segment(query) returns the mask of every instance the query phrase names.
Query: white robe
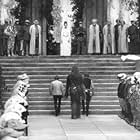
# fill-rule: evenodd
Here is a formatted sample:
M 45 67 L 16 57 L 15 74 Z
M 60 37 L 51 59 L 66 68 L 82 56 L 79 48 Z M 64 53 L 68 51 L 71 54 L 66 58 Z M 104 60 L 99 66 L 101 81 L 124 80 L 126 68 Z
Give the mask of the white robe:
M 127 25 L 124 25 L 122 28 L 120 25 L 118 29 L 119 33 L 118 46 L 118 53 L 128 53 L 128 47 L 127 34 Z
M 29 30 L 31 38 L 30 41 L 30 51 L 29 49 L 30 54 L 35 54 L 35 38 L 36 30 L 35 25 L 31 25 L 30 29 Z M 41 55 L 41 27 L 42 26 L 38 25 L 39 35 L 39 50 L 38 54 Z
M 60 52 L 60 56 L 71 56 L 71 34 L 69 29 L 67 28 L 62 28 L 61 35 L 61 41 Z
M 96 34 L 94 33 L 94 29 L 93 25 L 90 25 L 89 30 L 89 38 L 88 51 L 89 54 L 96 53 L 100 53 L 100 39 L 99 34 L 100 30 L 99 25 L 96 24 L 95 30 L 96 28 Z M 94 44 L 93 43 L 94 37 L 95 39 L 95 47 L 93 46 Z
M 109 44 L 108 39 L 108 25 L 105 25 L 103 29 L 104 45 L 103 52 L 103 54 L 107 54 L 108 52 L 108 48 L 109 49 L 110 49 L 111 52 L 108 53 L 110 53 L 114 54 L 115 52 L 115 47 L 114 40 L 115 42 L 114 37 L 114 27 L 112 24 L 110 27 L 111 29 L 110 30 L 111 34 L 110 32 L 111 36 L 110 40 L 111 46 L 111 48 L 109 48 L 109 45 L 108 42 Z

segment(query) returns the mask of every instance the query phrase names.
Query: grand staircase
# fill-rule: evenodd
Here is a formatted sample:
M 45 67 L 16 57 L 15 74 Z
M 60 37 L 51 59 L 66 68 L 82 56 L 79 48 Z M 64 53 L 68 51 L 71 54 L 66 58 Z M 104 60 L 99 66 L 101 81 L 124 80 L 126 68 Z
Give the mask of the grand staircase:
M 53 80 L 55 75 L 59 75 L 61 80 L 65 83 L 67 75 L 70 73 L 72 65 L 77 63 L 82 73 L 88 72 L 93 80 L 95 87 L 95 94 L 92 99 L 90 108 L 91 114 L 115 114 L 119 112 L 120 108 L 117 96 L 117 91 L 118 81 L 116 77 L 118 73 L 124 72 L 128 74 L 133 74 L 136 69 L 136 63 L 131 61 L 123 62 L 120 60 L 120 56 L 104 55 L 96 55 L 92 56 L 81 56 L 63 57 L 57 56 L 23 57 L 0 57 L 0 64 L 2 68 L 2 75 L 8 88 L 8 91 L 3 92 L 3 101 L 5 101 L 10 95 L 9 89 L 10 91 L 16 82 L 16 78 L 18 74 L 27 73 L 30 77 L 30 82 L 31 86 L 29 90 L 29 106 L 30 114 L 37 115 L 46 114 L 50 114 L 54 111 L 53 100 L 49 93 L 49 83 Z M 62 104 L 62 114 L 70 114 L 70 99 L 63 99 Z

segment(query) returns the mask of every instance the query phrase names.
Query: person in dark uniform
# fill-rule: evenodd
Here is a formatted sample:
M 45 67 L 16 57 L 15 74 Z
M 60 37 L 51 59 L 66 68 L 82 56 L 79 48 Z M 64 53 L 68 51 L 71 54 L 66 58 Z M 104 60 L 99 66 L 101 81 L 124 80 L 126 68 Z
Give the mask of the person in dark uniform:
M 15 24 L 17 32 L 17 34 L 15 40 L 15 54 L 20 55 L 18 56 L 23 55 L 23 41 L 24 37 L 23 39 L 24 34 L 24 30 L 22 24 L 21 26 L 18 19 Z
M 82 21 L 79 22 L 79 26 L 76 30 L 76 34 L 77 46 L 77 55 L 81 55 L 86 53 L 86 44 L 85 46 L 86 42 L 86 32 L 84 28 L 83 29 L 83 25 Z
M 124 99 L 126 103 L 125 119 L 128 123 L 132 124 L 133 122 L 133 118 L 132 109 L 129 98 L 131 97 L 129 97 L 130 95 L 130 90 L 133 85 L 135 85 L 130 81 L 132 81 L 130 77 L 129 77 L 125 80 L 124 93 Z
M 23 46 L 24 55 L 28 56 L 29 54 L 30 38 L 30 34 L 29 31 L 30 25 L 30 21 L 29 20 L 25 20 L 24 31 L 23 35 L 24 34 L 23 38 L 24 40 L 23 45 L 24 47 Z
M 3 56 L 4 49 L 3 51 L 4 48 L 3 43 L 3 39 L 4 29 L 4 25 L 0 25 L 0 45 L 1 43 L 0 48 L 0 56 Z
M 120 20 L 118 18 L 116 21 L 116 25 L 114 26 L 115 34 L 115 52 L 117 55 L 118 51 L 118 43 L 119 35 L 119 31 L 118 27 L 120 26 Z
M 128 36 L 130 40 L 129 45 L 129 52 L 133 54 L 136 54 L 137 52 L 137 46 L 138 34 L 138 30 L 136 24 L 135 26 L 135 21 L 131 21 L 131 25 L 128 29 Z
M 86 101 L 86 116 L 88 116 L 89 112 L 89 106 L 91 98 L 94 94 L 94 86 L 92 81 L 89 77 L 89 74 L 85 74 L 84 77 L 83 81 L 85 88 L 85 100 L 83 100 L 82 99 L 82 104 L 83 110 L 82 114 L 85 114 L 85 101 Z
M 7 27 L 8 26 L 8 22 L 4 22 L 6 23 L 3 25 L 3 34 L 2 39 L 3 37 L 3 42 L 2 47 L 3 45 L 3 55 L 5 56 L 9 55 L 7 54 L 8 46 L 8 37 L 4 32 L 4 31 Z
M 119 97 L 119 101 L 121 108 L 121 112 L 120 116 L 121 118 L 125 118 L 126 116 L 126 102 L 124 96 L 124 89 L 126 85 L 126 84 L 125 80 L 127 76 L 125 73 L 121 73 L 117 75 L 117 79 L 118 78 L 120 82 L 118 86 L 117 93 L 118 99 Z

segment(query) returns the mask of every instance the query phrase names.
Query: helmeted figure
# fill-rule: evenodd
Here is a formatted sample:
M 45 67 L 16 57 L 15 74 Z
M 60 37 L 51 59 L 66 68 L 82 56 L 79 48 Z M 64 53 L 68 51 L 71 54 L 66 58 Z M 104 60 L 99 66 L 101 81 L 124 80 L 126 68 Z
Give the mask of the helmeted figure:
M 135 84 L 130 88 L 129 93 L 129 101 L 131 105 L 131 110 L 133 115 L 134 121 L 135 124 L 134 124 L 136 128 L 140 129 L 140 72 L 135 72 L 137 73 L 134 73 Z

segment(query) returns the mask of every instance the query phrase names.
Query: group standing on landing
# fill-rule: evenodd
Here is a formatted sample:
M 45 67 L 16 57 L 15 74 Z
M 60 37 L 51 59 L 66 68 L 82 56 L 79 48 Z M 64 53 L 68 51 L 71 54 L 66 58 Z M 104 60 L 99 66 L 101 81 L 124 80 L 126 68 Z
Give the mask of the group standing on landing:
M 116 21 L 116 25 L 115 26 L 109 21 L 104 25 L 103 30 L 101 30 L 101 26 L 98 24 L 97 19 L 93 19 L 92 22 L 92 23 L 89 28 L 89 35 L 88 50 L 88 54 L 117 54 L 140 53 L 139 47 L 140 39 L 140 30 L 138 26 L 138 23 L 134 21 L 131 21 L 131 26 L 128 26 L 125 22 L 125 21 L 117 19 Z
M 117 19 L 116 21 L 116 25 L 114 26 L 109 20 L 103 27 L 103 29 L 99 24 L 97 19 L 92 19 L 92 24 L 90 25 L 88 30 L 84 28 L 83 22 L 79 20 L 79 23 L 75 29 L 73 30 L 70 29 L 67 21 L 66 21 L 62 24 L 60 36 L 61 40 L 60 42 L 55 42 L 53 35 L 54 31 L 53 30 L 53 25 L 48 26 L 48 34 L 46 40 L 47 44 L 47 48 L 46 48 L 48 52 L 51 51 L 55 52 L 55 49 L 61 48 L 59 52 L 60 56 L 70 56 L 73 54 L 79 55 L 90 54 L 117 54 L 140 53 L 139 47 L 140 41 L 140 31 L 139 27 L 138 22 L 134 21 L 131 21 L 131 26 L 130 26 L 122 20 Z M 42 34 L 41 27 L 38 20 L 35 20 L 31 26 L 31 24 L 29 20 L 25 20 L 25 21 L 24 25 L 19 22 L 19 20 L 14 21 L 11 20 L 4 25 L 0 25 L 0 45 L 1 43 L 0 51 L 0 55 L 3 56 L 5 55 L 10 56 L 19 55 L 17 56 L 30 55 L 40 55 L 42 54 L 41 43 L 42 38 L 41 35 Z M 73 50 L 75 50 L 74 54 Z
M 0 51 L 0 55 L 3 56 L 20 56 L 37 55 L 41 55 L 41 27 L 39 24 L 38 20 L 35 20 L 32 26 L 29 20 L 25 20 L 24 26 L 23 24 L 22 26 L 17 18 L 16 22 L 14 19 L 5 23 L 5 25 L 0 25 L 0 45 L 1 43 Z

